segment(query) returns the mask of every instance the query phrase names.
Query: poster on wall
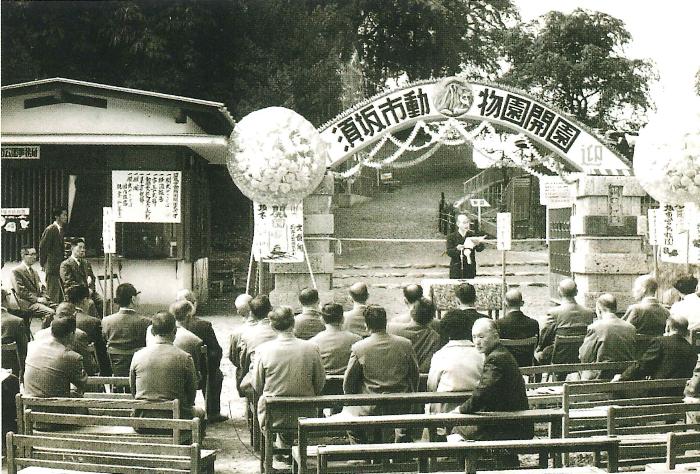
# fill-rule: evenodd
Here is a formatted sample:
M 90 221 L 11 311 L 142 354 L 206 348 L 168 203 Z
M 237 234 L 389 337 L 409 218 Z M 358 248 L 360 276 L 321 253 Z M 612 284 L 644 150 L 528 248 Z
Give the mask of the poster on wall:
M 657 236 L 659 257 L 661 261 L 671 263 L 686 264 L 688 255 L 688 231 L 685 225 L 685 215 L 683 206 L 662 205 L 657 214 Z
M 14 233 L 24 232 L 29 230 L 30 222 L 29 218 L 30 208 L 1 208 L 0 213 L 0 229 L 5 232 Z
M 254 214 L 254 228 L 253 251 L 255 260 L 259 261 L 279 263 L 296 263 L 304 261 L 303 227 L 303 207 L 301 203 L 290 205 L 269 205 L 253 202 Z
M 552 209 L 568 208 L 572 207 L 574 200 L 574 188 L 565 182 L 558 176 L 539 176 L 540 192 L 540 204 L 548 207 Z
M 181 189 L 182 177 L 180 171 L 121 171 L 112 171 L 112 199 L 113 217 L 115 222 L 173 223 L 181 223 Z

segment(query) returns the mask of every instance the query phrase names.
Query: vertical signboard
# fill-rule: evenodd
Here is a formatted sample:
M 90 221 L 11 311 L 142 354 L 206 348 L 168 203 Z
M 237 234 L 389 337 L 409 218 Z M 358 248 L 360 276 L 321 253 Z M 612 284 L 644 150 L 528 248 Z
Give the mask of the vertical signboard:
M 684 210 L 683 206 L 662 205 L 659 210 L 661 214 L 658 220 L 658 227 L 657 234 L 660 260 L 669 263 L 674 263 L 685 264 L 687 260 L 688 246 L 688 231 L 683 229 L 685 224 Z
M 113 211 L 111 207 L 103 207 L 103 251 L 105 254 L 110 253 L 116 253 L 116 239 L 115 222 L 113 216 Z
M 511 242 L 512 238 L 511 231 L 511 220 L 512 222 L 511 213 L 497 213 L 497 250 L 511 250 Z
M 112 171 L 112 202 L 113 214 L 115 222 L 140 222 L 181 223 L 181 213 L 182 175 L 180 171 L 123 171 Z
M 277 263 L 296 263 L 304 261 L 303 223 L 303 207 L 302 203 L 290 205 L 270 205 L 254 202 L 254 230 L 253 253 L 256 261 L 267 261 Z

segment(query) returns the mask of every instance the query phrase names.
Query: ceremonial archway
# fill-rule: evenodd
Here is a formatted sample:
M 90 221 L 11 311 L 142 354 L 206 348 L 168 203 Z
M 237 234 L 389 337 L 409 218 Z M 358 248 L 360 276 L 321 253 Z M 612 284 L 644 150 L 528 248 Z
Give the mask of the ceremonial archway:
M 380 94 L 353 106 L 319 128 L 321 135 L 329 145 L 328 168 L 333 172 L 349 159 L 355 157 L 354 165 L 342 171 L 342 176 L 350 176 L 366 166 L 378 169 L 396 167 L 404 151 L 427 150 L 415 162 L 428 158 L 441 145 L 470 144 L 483 155 L 509 159 L 516 165 L 537 176 L 556 175 L 576 185 L 576 197 L 570 221 L 571 247 L 570 273 L 579 284 L 581 302 L 590 306 L 601 292 L 611 292 L 617 296 L 621 306 L 629 302 L 629 289 L 634 278 L 646 271 L 646 255 L 642 254 L 641 239 L 637 234 L 637 218 L 641 213 L 641 197 L 646 194 L 632 176 L 631 164 L 591 130 L 566 114 L 524 92 L 500 85 L 465 81 L 454 76 L 437 80 L 422 81 Z M 328 175 L 315 194 L 305 200 L 305 235 L 319 238 L 314 244 L 315 251 L 309 249 L 321 281 L 327 276 L 329 292 L 332 285 L 333 256 L 324 237 L 333 236 L 333 216 L 331 212 L 332 177 Z M 276 277 L 275 294 L 291 293 L 299 287 L 299 282 L 292 284 L 289 274 Z M 378 153 L 385 146 L 394 146 L 393 151 L 379 160 Z M 564 276 L 550 273 L 550 283 L 554 285 Z M 402 131 L 404 138 L 396 137 Z

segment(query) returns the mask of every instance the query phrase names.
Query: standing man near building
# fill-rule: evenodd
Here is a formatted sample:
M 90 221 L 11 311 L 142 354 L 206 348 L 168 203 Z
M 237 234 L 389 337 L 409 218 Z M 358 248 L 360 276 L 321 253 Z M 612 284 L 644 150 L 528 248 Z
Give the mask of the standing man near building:
M 22 260 L 20 264 L 12 270 L 12 286 L 18 299 L 19 308 L 30 313 L 32 317 L 37 316 L 41 318 L 42 322 L 42 328 L 49 327 L 55 311 L 49 306 L 52 302 L 44 292 L 42 288 L 39 276 L 32 266 L 36 262 L 37 256 L 37 252 L 33 247 L 27 246 L 23 246 L 20 251 Z M 58 300 L 56 304 L 61 303 Z
M 446 251 L 451 260 L 450 264 L 449 279 L 473 279 L 476 275 L 476 252 L 480 252 L 485 248 L 481 238 L 477 238 L 476 234 L 470 230 L 470 222 L 469 217 L 465 214 L 458 214 L 456 219 L 457 230 L 447 236 L 446 243 Z
M 193 311 L 185 324 L 185 328 L 200 338 L 207 347 L 207 356 L 208 366 L 207 383 L 204 388 L 205 392 L 211 389 L 211 393 L 207 395 L 207 418 L 210 423 L 216 423 L 224 421 L 229 418 L 221 414 L 220 401 L 223 379 L 223 374 L 220 367 L 223 352 L 212 326 L 211 322 L 196 317 L 197 311 L 197 300 L 195 294 L 190 290 L 184 289 L 177 292 L 176 299 L 189 301 L 192 305 Z
M 71 243 L 71 256 L 65 260 L 60 265 L 60 276 L 64 291 L 66 291 L 73 286 L 84 286 L 88 288 L 90 292 L 90 299 L 95 304 L 88 309 L 88 313 L 95 317 L 102 318 L 103 302 L 102 297 L 97 293 L 95 284 L 96 280 L 91 265 L 85 258 L 86 245 L 84 239 L 80 238 L 74 238 Z
M 298 338 L 306 340 L 310 339 L 320 332 L 324 330 L 325 326 L 322 320 L 322 314 L 319 307 L 320 306 L 318 291 L 312 288 L 303 288 L 299 294 L 298 300 L 302 306 L 302 310 L 300 314 L 295 317 L 294 330 L 294 335 Z
M 68 221 L 68 213 L 65 207 L 59 207 L 53 210 L 52 217 L 56 220 L 43 231 L 39 246 L 39 262 L 45 273 L 46 277 L 47 292 L 50 300 L 56 303 L 63 301 L 63 294 L 60 277 L 60 267 L 61 263 L 64 259 L 64 230 L 65 226 Z
M 351 310 L 344 312 L 343 317 L 344 319 L 343 328 L 361 337 L 365 337 L 369 334 L 365 325 L 364 314 L 364 310 L 367 305 L 367 301 L 369 297 L 368 289 L 366 284 L 362 282 L 355 282 L 349 289 L 349 295 L 353 302 L 353 306 Z

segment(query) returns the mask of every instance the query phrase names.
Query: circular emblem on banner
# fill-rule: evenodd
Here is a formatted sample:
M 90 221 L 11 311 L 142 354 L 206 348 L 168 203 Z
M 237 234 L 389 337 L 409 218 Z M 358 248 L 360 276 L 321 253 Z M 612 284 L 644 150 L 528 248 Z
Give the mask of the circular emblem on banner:
M 451 77 L 442 81 L 435 87 L 432 99 L 433 104 L 440 114 L 450 117 L 458 117 L 467 113 L 473 102 L 474 98 L 471 86 L 464 80 L 459 78 Z

